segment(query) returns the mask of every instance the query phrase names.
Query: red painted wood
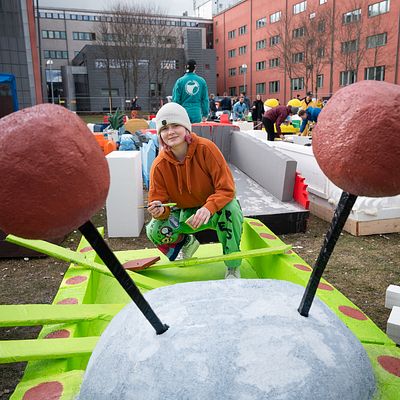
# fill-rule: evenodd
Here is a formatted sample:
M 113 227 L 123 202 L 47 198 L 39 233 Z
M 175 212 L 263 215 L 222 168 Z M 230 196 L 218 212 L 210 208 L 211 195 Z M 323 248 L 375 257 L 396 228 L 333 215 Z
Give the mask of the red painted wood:
M 127 262 L 123 264 L 123 267 L 128 270 L 135 271 L 142 270 L 147 268 L 154 264 L 161 259 L 158 255 L 157 257 L 151 257 L 142 259 L 132 260 Z

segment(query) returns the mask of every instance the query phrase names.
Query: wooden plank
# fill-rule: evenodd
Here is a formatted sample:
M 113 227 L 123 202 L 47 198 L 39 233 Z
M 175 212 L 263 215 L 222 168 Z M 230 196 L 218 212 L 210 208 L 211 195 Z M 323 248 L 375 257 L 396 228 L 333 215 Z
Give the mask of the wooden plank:
M 30 326 L 63 323 L 74 323 L 82 321 L 103 320 L 109 321 L 126 305 L 122 304 L 88 304 L 76 305 L 72 307 L 68 305 L 29 304 L 23 305 L 4 305 L 0 306 L 0 327 L 13 326 Z
M 88 356 L 91 354 L 98 341 L 99 337 L 82 337 L 84 338 L 52 339 L 13 340 L 0 341 L 0 363 L 24 362 L 37 360 L 54 359 L 79 357 Z
M 135 271 L 139 271 L 147 268 L 154 264 L 161 259 L 158 255 L 157 257 L 150 257 L 141 259 L 131 260 L 123 264 L 123 266 L 126 270 Z

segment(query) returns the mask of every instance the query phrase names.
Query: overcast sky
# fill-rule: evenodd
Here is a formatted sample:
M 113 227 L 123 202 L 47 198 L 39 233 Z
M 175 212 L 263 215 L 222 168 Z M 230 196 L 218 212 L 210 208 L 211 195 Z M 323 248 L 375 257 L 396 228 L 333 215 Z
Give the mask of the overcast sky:
M 85 9 L 96 10 L 107 10 L 113 2 L 112 0 L 38 0 L 39 4 L 39 7 L 56 7 Z M 134 4 L 144 4 L 148 5 L 152 3 L 164 8 L 164 11 L 171 15 L 181 16 L 184 11 L 188 11 L 189 15 L 194 15 L 193 6 L 193 0 L 166 0 L 162 1 L 152 0 L 129 0 L 129 3 Z M 166 8 L 168 4 L 168 9 Z

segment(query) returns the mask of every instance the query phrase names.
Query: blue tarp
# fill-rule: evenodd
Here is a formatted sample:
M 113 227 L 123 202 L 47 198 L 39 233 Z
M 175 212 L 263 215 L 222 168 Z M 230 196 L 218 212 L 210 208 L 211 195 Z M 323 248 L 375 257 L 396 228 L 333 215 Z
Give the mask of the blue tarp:
M 15 75 L 9 74 L 0 73 L 0 84 L 8 84 L 10 89 L 10 95 L 12 96 L 13 102 L 13 110 L 14 112 L 18 110 L 19 108 L 17 96 Z

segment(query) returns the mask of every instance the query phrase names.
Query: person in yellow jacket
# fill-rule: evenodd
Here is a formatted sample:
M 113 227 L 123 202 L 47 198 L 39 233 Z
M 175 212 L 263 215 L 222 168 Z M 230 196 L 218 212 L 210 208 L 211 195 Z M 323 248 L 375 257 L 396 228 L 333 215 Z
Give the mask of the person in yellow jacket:
M 311 92 L 307 92 L 306 97 L 302 99 L 300 108 L 305 110 L 309 107 L 316 107 L 316 105 L 313 100 L 312 98 L 312 94 Z
M 184 108 L 176 103 L 168 103 L 161 108 L 155 118 L 160 144 L 163 148 L 153 163 L 150 174 L 150 185 L 148 197 L 148 211 L 153 216 L 146 228 L 148 238 L 172 261 L 178 257 L 191 258 L 200 245 L 192 233 L 207 229 L 215 229 L 224 254 L 240 251 L 240 243 L 242 231 L 243 214 L 235 195 L 235 186 L 232 174 L 227 163 L 219 149 L 214 143 L 191 132 L 191 124 L 188 114 Z M 225 261 L 226 268 L 225 278 L 239 278 L 241 260 Z M 161 204 L 176 203 L 176 207 L 168 207 Z

